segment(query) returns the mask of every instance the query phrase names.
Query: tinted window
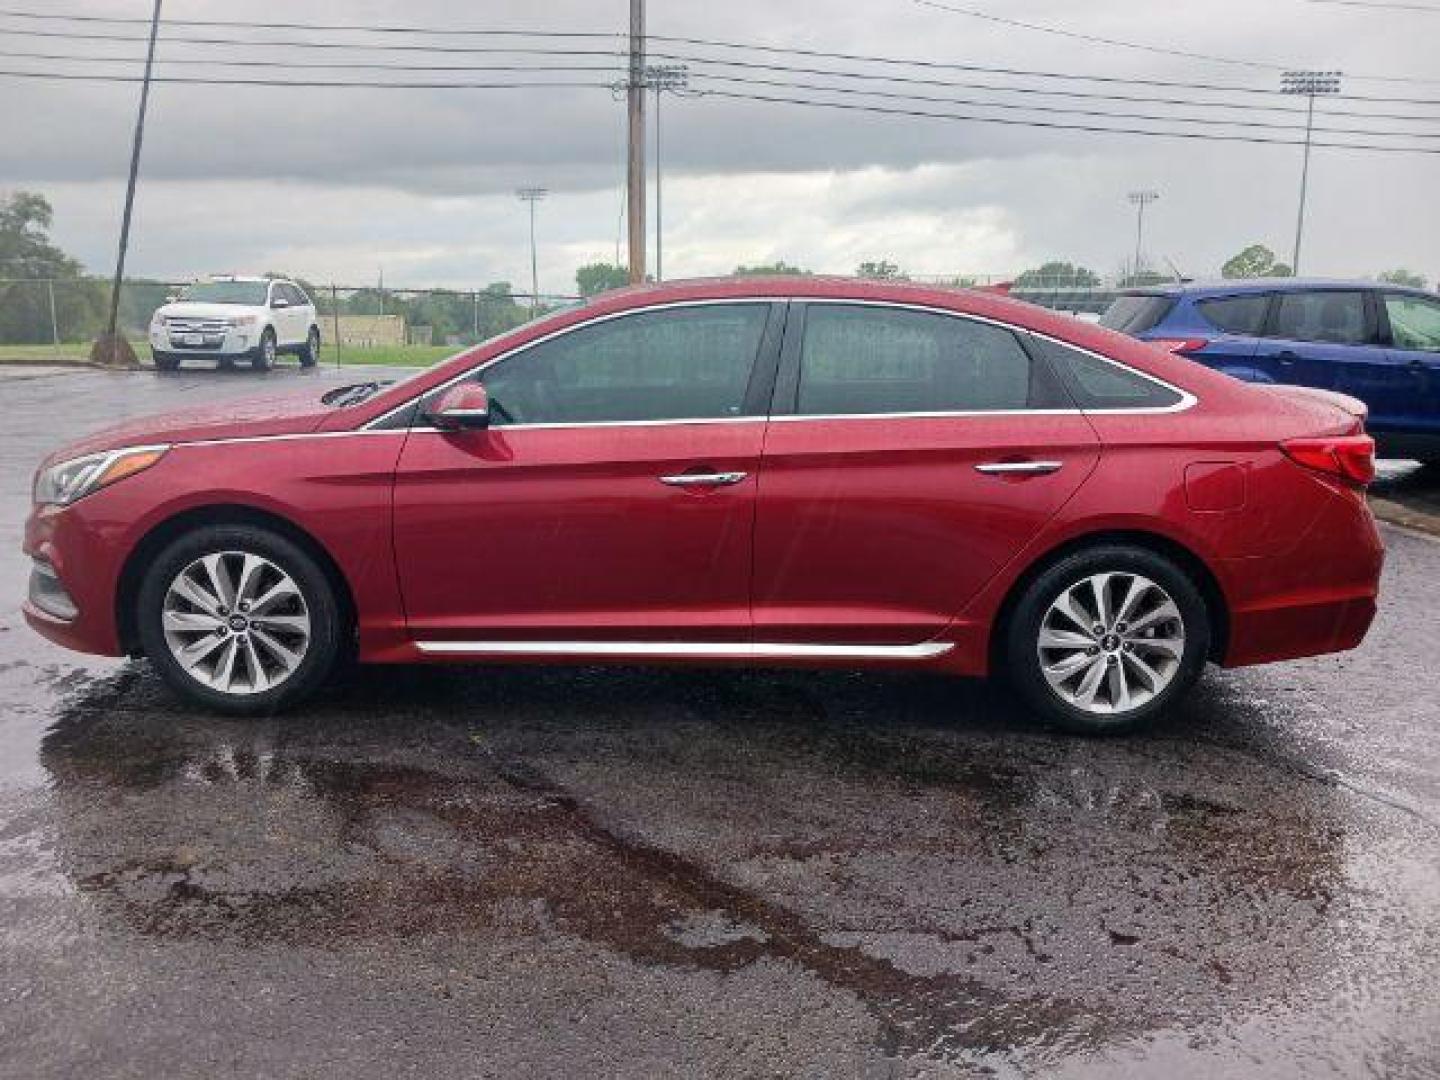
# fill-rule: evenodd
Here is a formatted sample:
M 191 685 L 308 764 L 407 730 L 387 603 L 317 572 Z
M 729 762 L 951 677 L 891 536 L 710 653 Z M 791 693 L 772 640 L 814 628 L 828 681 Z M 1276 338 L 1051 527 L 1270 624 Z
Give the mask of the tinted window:
M 1064 378 L 1076 402 L 1084 409 L 1147 408 L 1163 408 L 1179 404 L 1182 399 L 1178 393 L 1122 365 L 1104 360 L 1083 351 L 1042 338 L 1032 337 L 1034 346 Z
M 1177 302 L 1174 298 L 1156 295 L 1129 295 L 1120 297 L 1113 302 L 1102 317 L 1101 325 L 1119 332 L 1134 335 L 1143 333 L 1153 328 L 1167 316 Z
M 644 312 L 615 318 L 573 331 L 517 354 L 483 373 L 496 426 L 521 423 L 572 423 L 721 418 L 742 415 L 748 384 L 770 309 L 768 304 L 728 304 Z
M 1195 306 L 1204 319 L 1220 330 L 1233 334 L 1252 336 L 1259 335 L 1263 329 L 1271 297 L 1267 294 L 1257 294 L 1195 301 Z
M 1440 301 L 1409 295 L 1390 294 L 1383 298 L 1390 324 L 1393 343 L 1397 348 L 1417 351 L 1440 352 Z
M 1277 307 L 1273 336 L 1293 340 L 1340 344 L 1367 344 L 1369 340 L 1363 292 L 1327 291 L 1281 293 Z
M 806 312 L 796 412 L 806 415 L 1015 410 L 1031 407 L 1031 361 L 1012 332 L 996 326 L 933 313 L 868 306 L 814 304 Z
M 216 282 L 198 282 L 183 289 L 179 296 L 180 300 L 208 303 L 258 306 L 266 303 L 268 285 L 263 282 L 214 281 Z

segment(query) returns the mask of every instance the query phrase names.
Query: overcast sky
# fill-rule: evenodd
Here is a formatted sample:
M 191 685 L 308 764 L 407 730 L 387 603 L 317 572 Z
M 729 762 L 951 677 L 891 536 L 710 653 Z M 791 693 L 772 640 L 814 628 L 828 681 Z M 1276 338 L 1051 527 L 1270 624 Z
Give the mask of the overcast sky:
M 625 110 L 606 89 L 404 90 L 288 89 L 161 85 L 153 92 L 129 264 L 133 273 L 180 278 L 207 272 L 276 270 L 350 284 L 374 281 L 383 266 L 387 285 L 529 284 L 526 216 L 512 189 L 535 183 L 552 191 L 539 210 L 541 290 L 570 291 L 578 263 L 615 259 L 621 223 Z M 710 98 L 664 99 L 666 277 L 730 272 L 736 264 L 786 260 L 818 271 L 851 273 L 861 260 L 888 258 L 915 274 L 1008 274 L 1055 257 L 1113 274 L 1133 253 L 1136 220 L 1126 192 L 1145 187 L 1162 195 L 1147 217 L 1146 252 L 1195 276 L 1214 274 L 1228 255 L 1258 240 L 1289 260 L 1302 156 L 1297 147 L 1182 141 L 985 125 Z M 1262 63 L 1344 69 L 1347 93 L 1434 102 L 1414 104 L 1331 103 L 1331 107 L 1425 115 L 1430 121 L 1323 120 L 1335 126 L 1440 131 L 1440 16 L 1291 0 L 952 0 L 957 5 L 1083 33 Z M 903 0 L 649 0 L 650 32 L 952 63 L 1254 87 L 1278 86 L 1279 70 L 1194 60 L 997 25 Z M 55 240 L 97 271 L 112 261 L 138 86 L 0 80 L 0 188 L 41 190 L 56 207 Z M 1434 281 L 1440 274 L 1440 155 L 1319 150 L 1313 156 L 1305 272 L 1350 277 L 1407 265 Z M 337 35 L 263 29 L 266 20 L 619 32 L 626 26 L 627 0 L 492 0 L 484 5 L 420 0 L 166 0 L 170 19 L 253 17 L 264 41 L 337 40 Z M 317 67 L 356 57 L 331 50 L 234 49 L 168 42 L 162 58 L 263 56 L 302 64 L 290 77 L 366 79 L 377 74 Z M 5 51 L 134 56 L 139 44 L 19 36 L 14 29 L 66 29 L 66 25 L 0 19 Z M 487 57 L 370 52 L 368 61 L 411 64 L 534 63 L 609 64 L 607 58 Z M 32 11 L 146 16 L 149 0 L 15 0 L 10 6 Z M 7 70 L 120 72 L 136 68 L 5 58 Z M 1072 84 L 1083 91 L 1204 97 L 1200 92 Z M 1068 108 L 1157 110 L 1142 103 L 1049 99 Z M 752 53 L 727 53 L 753 62 L 823 66 L 834 62 Z M 909 76 L 1000 83 L 994 76 L 910 68 Z M 879 84 L 884 90 L 964 98 L 971 90 Z M 473 47 L 487 39 L 452 36 L 382 40 Z M 141 33 L 142 28 L 67 24 L 90 33 Z M 221 74 L 221 68 L 169 66 L 171 75 Z M 226 69 L 241 78 L 285 77 L 286 72 Z M 1356 75 L 1412 76 L 1428 82 L 1365 81 Z M 1296 124 L 1293 115 L 1250 114 L 1271 123 Z M 791 80 L 807 77 L 750 69 L 757 77 Z M 594 72 L 560 77 L 607 82 L 609 74 Z M 966 112 L 962 105 L 891 105 Z M 236 34 L 187 28 L 172 36 Z M 608 41 L 575 41 L 574 47 L 608 49 Z

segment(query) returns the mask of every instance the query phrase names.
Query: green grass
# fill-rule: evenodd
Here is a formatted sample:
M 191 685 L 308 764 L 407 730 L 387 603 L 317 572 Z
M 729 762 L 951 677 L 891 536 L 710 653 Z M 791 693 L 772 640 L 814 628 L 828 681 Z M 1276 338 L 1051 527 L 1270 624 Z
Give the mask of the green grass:
M 403 366 L 426 367 L 463 351 L 464 346 L 423 345 L 361 347 L 341 346 L 339 359 L 341 366 Z M 89 357 L 90 342 L 78 343 L 62 343 L 58 350 L 52 345 L 0 345 L 0 363 L 44 364 L 83 361 Z M 336 363 L 336 348 L 328 342 L 322 346 L 322 364 L 333 367 Z M 142 363 L 150 362 L 149 346 L 141 341 L 133 344 Z M 292 363 L 293 359 L 285 356 L 280 363 Z
M 25 363 L 29 364 L 62 363 L 87 360 L 91 343 L 62 343 L 58 350 L 52 345 L 0 345 L 0 363 Z
M 455 355 L 464 350 L 464 346 L 428 345 L 353 347 L 341 345 L 339 352 L 339 361 L 342 366 L 361 365 L 402 366 L 427 366 Z M 328 366 L 334 366 L 336 362 L 336 350 L 333 343 L 322 345 L 322 363 Z

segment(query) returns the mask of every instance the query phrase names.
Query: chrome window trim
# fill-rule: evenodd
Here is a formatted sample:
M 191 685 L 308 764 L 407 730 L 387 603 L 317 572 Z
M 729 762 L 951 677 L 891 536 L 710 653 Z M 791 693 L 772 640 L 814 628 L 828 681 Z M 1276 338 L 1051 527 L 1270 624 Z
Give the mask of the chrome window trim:
M 416 640 L 417 650 L 430 655 L 488 655 L 663 658 L 674 657 L 709 659 L 843 659 L 906 660 L 917 661 L 941 657 L 954 650 L 954 643 L 932 642 L 899 646 L 768 643 L 586 641 L 444 641 Z
M 927 411 L 829 414 L 792 414 L 714 418 L 688 418 L 657 420 L 569 422 L 497 425 L 497 431 L 643 426 L 647 427 L 718 423 L 973 418 L 978 417 L 1124 415 L 1162 415 L 1185 412 L 1199 403 L 1194 394 L 1165 380 L 1090 349 L 1041 332 L 985 316 L 921 303 L 860 298 L 787 296 L 718 298 L 658 303 L 612 313 L 568 326 L 498 355 L 390 409 L 355 431 L 365 432 L 415 404 L 418 399 L 442 391 L 503 361 L 558 337 L 612 319 L 650 311 L 741 303 L 797 303 L 879 307 L 922 312 L 981 323 L 1019 334 L 1028 334 L 1079 352 L 1159 386 L 1179 396 L 1174 405 L 1100 408 Z M 440 428 L 414 424 L 409 429 L 394 429 L 411 433 L 446 433 Z

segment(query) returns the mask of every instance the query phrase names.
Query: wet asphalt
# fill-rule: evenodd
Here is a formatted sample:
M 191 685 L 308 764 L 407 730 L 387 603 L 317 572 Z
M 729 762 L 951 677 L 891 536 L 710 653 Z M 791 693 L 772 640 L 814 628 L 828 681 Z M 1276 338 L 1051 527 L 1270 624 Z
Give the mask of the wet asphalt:
M 0 1077 L 647 1077 L 660 1076 L 1435 1077 L 1440 1059 L 1440 542 L 1391 528 L 1383 614 L 1361 651 L 1271 668 L 1210 673 L 1181 712 L 1143 737 L 1082 741 L 1037 729 L 998 689 L 924 676 L 575 668 L 360 670 L 304 711 L 263 722 L 219 719 L 181 707 L 144 664 L 69 655 L 32 635 L 17 612 L 27 570 L 18 550 L 32 466 L 52 444 L 119 417 L 233 395 L 367 378 L 281 371 L 269 375 L 64 373 L 0 377 L 6 420 L 0 439 Z

